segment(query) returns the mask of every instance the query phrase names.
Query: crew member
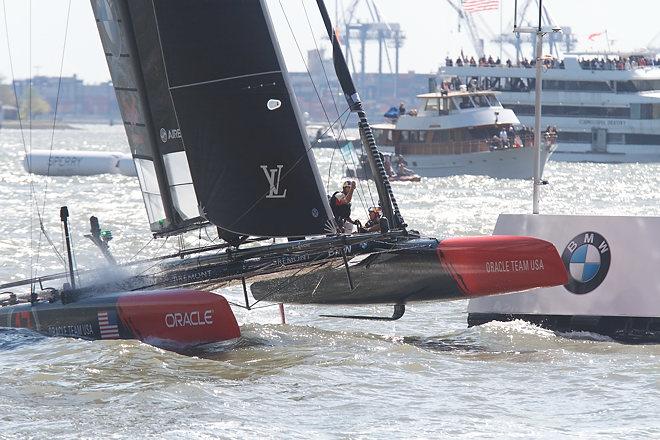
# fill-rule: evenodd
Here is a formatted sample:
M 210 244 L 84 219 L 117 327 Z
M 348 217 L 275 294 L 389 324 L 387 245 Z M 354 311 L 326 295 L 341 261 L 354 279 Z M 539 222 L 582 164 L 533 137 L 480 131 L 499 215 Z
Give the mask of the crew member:
M 369 220 L 365 224 L 363 227 L 359 228 L 359 232 L 380 232 L 381 228 L 380 225 L 381 211 L 381 207 L 371 207 L 368 212 L 369 216 Z
M 356 187 L 355 181 L 344 181 L 341 192 L 338 191 L 333 194 L 330 199 L 330 205 L 337 224 L 341 230 L 348 233 L 352 232 L 353 222 L 350 217 L 351 215 L 351 204 L 353 193 Z

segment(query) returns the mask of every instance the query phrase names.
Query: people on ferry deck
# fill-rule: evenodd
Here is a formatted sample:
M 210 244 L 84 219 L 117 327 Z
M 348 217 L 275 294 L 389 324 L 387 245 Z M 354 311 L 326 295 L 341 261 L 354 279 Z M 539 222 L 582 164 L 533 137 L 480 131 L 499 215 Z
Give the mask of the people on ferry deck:
M 507 139 L 508 139 L 510 143 L 512 143 L 516 135 L 514 127 L 511 124 L 508 128 L 507 133 Z
M 507 147 L 508 145 L 508 135 L 505 127 L 501 127 L 503 128 L 500 131 L 499 136 L 501 143 L 503 147 Z
M 491 138 L 491 143 L 490 145 L 492 150 L 500 149 L 502 145 L 501 142 L 500 138 L 496 135 L 493 135 L 492 140 Z
M 337 224 L 342 232 L 351 233 L 354 225 L 351 219 L 351 205 L 352 197 L 356 187 L 355 181 L 345 181 L 342 186 L 342 191 L 338 191 L 333 194 L 330 199 L 330 205 Z
M 380 232 L 381 228 L 380 225 L 381 211 L 381 207 L 371 207 L 368 212 L 369 220 L 362 226 L 358 227 L 358 231 L 363 233 L 366 232 Z
M 406 113 L 405 105 L 402 101 L 399 106 L 399 114 L 401 115 L 405 115 Z

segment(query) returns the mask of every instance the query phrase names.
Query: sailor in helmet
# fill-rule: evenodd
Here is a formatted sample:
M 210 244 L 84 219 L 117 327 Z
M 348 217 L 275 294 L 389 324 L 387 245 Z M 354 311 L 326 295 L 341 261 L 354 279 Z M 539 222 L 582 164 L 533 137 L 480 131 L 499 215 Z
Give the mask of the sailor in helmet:
M 380 207 L 370 207 L 368 211 L 369 216 L 369 220 L 364 224 L 364 226 L 359 229 L 359 232 L 380 232 L 381 228 L 380 224 L 381 214 L 382 211 Z
M 338 226 L 343 229 L 347 233 L 352 233 L 353 223 L 350 217 L 351 215 L 351 203 L 353 194 L 356 187 L 355 181 L 344 181 L 341 192 L 338 191 L 333 194 L 330 199 L 330 205 L 334 216 Z

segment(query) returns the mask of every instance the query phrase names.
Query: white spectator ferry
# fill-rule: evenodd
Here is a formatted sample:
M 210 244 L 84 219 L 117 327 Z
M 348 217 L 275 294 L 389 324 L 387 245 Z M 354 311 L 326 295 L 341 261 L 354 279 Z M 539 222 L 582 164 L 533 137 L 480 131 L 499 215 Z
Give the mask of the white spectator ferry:
M 559 132 L 557 149 L 553 155 L 553 160 L 600 162 L 660 162 L 660 64 L 660 60 L 653 60 L 639 56 L 613 59 L 602 58 L 579 61 L 576 55 L 567 55 L 561 62 L 553 61 L 547 63 L 548 68 L 543 72 L 543 93 L 542 126 L 556 126 Z M 449 61 L 447 66 L 440 68 L 440 76 L 456 78 L 463 84 L 475 86 L 480 89 L 489 89 L 501 91 L 500 100 L 505 108 L 514 110 L 524 125 L 534 126 L 534 103 L 535 69 L 530 65 L 509 67 L 505 64 L 493 64 L 486 62 L 458 65 Z
M 533 174 L 533 133 L 528 129 L 522 130 L 518 119 L 512 110 L 503 108 L 493 91 L 468 91 L 464 90 L 435 92 L 417 95 L 421 102 L 420 108 L 410 111 L 387 123 L 373 126 L 377 144 L 384 151 L 404 156 L 406 167 L 422 177 L 440 177 L 463 174 L 476 175 L 485 175 L 497 178 L 531 178 Z M 544 135 L 542 139 L 542 169 L 555 147 L 554 136 Z M 361 177 L 358 169 L 357 176 Z

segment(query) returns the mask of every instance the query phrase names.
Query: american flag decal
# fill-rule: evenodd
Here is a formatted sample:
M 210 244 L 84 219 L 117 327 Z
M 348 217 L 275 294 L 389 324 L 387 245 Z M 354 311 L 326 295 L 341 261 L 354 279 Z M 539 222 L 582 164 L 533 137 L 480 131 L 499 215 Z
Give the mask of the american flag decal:
M 101 339 L 118 339 L 119 337 L 117 316 L 115 311 L 101 311 L 97 314 L 100 331 Z

